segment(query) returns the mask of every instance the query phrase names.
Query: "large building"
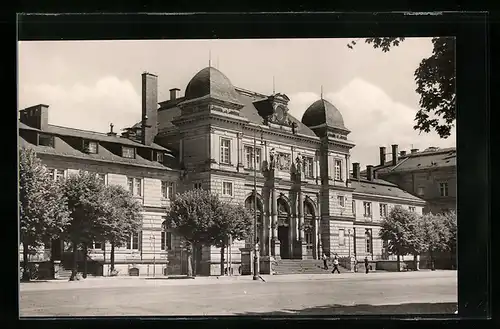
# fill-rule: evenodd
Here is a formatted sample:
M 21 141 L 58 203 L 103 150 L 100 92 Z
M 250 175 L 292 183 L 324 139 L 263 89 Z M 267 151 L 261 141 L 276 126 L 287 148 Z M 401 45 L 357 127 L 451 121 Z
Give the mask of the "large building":
M 387 160 L 386 147 L 380 147 L 380 164 L 374 168 L 375 173 L 380 177 L 397 185 L 401 188 L 410 193 L 428 202 L 423 212 L 441 213 L 456 209 L 456 148 L 444 148 L 430 147 L 421 152 L 417 149 L 413 149 L 408 153 L 405 151 L 398 151 L 398 145 L 392 145 L 391 159 Z
M 20 111 L 20 145 L 35 148 L 46 165 L 54 171 L 54 180 L 79 169 L 97 172 L 107 184 L 118 184 L 128 188 L 143 204 L 145 213 L 143 231 L 117 252 L 117 268 L 125 275 L 138 270 L 142 276 L 154 273 L 185 274 L 187 256 L 180 238 L 173 232 L 164 232 L 161 224 L 170 200 L 178 192 L 199 188 L 218 193 L 222 199 L 252 207 L 257 202 L 261 273 L 271 273 L 273 261 L 281 259 L 319 259 L 323 253 L 337 253 L 342 259 L 353 256 L 361 260 L 366 257 L 375 262 L 387 258 L 383 242 L 378 236 L 380 221 L 396 204 L 421 214 L 426 201 L 405 191 L 395 184 L 376 178 L 373 166 L 367 166 L 366 175 L 361 176 L 359 164 L 351 162 L 350 151 L 356 144 L 348 138 L 350 131 L 345 125 L 340 111 L 325 99 L 319 99 L 308 107 L 300 121 L 288 113 L 289 97 L 280 93 L 266 95 L 235 87 L 223 73 L 210 66 L 196 73 L 187 85 L 183 96 L 179 95 L 180 88 L 171 88 L 169 100 L 157 102 L 157 76 L 147 73 L 142 74 L 142 119 L 119 136 L 112 132 L 104 134 L 48 125 L 48 106 L 41 105 Z M 203 275 L 220 275 L 220 248 L 205 246 L 195 251 L 197 272 Z M 90 256 L 107 276 L 109 266 L 109 244 L 96 242 Z M 230 249 L 233 273 L 244 272 L 241 255 L 252 245 L 243 241 L 234 241 Z M 256 197 L 254 193 L 254 178 L 256 182 Z

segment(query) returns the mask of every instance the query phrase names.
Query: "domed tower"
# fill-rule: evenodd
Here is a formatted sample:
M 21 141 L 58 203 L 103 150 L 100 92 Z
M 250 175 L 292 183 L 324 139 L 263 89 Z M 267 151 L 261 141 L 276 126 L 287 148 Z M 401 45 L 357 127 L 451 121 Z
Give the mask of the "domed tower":
M 345 127 L 342 115 L 338 109 L 332 104 L 326 100 L 320 99 L 309 106 L 302 118 L 302 123 L 304 124 L 314 131 L 318 137 L 322 137 L 329 136 L 335 138 L 347 140 L 347 135 L 351 132 Z

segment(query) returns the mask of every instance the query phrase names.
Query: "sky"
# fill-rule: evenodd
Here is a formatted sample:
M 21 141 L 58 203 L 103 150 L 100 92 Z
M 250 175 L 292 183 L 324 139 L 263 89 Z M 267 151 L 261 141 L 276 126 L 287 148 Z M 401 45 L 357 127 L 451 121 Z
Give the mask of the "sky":
M 413 38 L 405 40 L 400 46 L 385 53 L 361 41 L 351 50 L 346 46 L 352 39 L 257 39 L 235 40 L 145 40 L 123 41 L 24 41 L 18 43 L 18 110 L 37 104 L 49 104 L 49 124 L 103 132 L 109 131 L 109 124 L 113 122 L 115 132 L 138 122 L 141 116 L 141 74 L 146 71 L 158 75 L 159 101 L 168 100 L 170 88 L 179 88 L 182 96 L 189 81 L 198 71 L 211 64 L 223 72 L 235 86 L 266 94 L 273 93 L 273 75 L 275 90 L 290 97 L 289 112 L 300 120 L 307 107 L 319 98 L 323 88 L 323 98 L 335 105 L 343 115 L 345 125 L 351 132 L 348 137 L 357 145 L 351 150 L 352 162 L 360 162 L 361 166 L 379 163 L 379 146 L 386 146 L 389 153 L 391 144 L 399 144 L 399 150 L 424 149 L 431 146 L 450 147 L 456 144 L 455 132 L 447 139 L 440 139 L 436 133 L 419 133 L 413 129 L 415 115 L 418 109 L 419 100 L 413 74 L 421 60 L 432 55 L 431 38 Z

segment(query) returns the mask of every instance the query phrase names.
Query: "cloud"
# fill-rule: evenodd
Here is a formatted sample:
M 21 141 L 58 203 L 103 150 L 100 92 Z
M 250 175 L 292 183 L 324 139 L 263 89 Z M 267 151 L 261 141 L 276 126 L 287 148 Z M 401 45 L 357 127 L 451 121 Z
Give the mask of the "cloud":
M 389 153 L 391 144 L 399 144 L 399 149 L 409 151 L 412 147 L 422 150 L 430 146 L 447 147 L 456 146 L 456 136 L 454 132 L 448 139 L 440 139 L 436 132 L 420 134 L 413 129 L 415 115 L 417 107 L 413 108 L 393 100 L 380 88 L 362 79 L 355 78 L 337 92 L 325 94 L 324 98 L 336 106 L 342 113 L 346 127 L 352 131 L 348 137 L 357 144 L 351 152 L 353 162 L 360 162 L 363 167 L 369 164 L 377 165 L 379 161 L 379 146 L 386 146 Z M 307 92 L 290 95 L 290 113 L 300 119 L 309 105 L 321 97 L 317 93 Z
M 121 80 L 113 76 L 107 76 L 98 80 L 92 85 L 76 84 L 70 87 L 66 87 L 59 85 L 42 84 L 21 86 L 19 92 L 19 109 L 42 103 L 49 105 L 49 123 L 51 124 L 104 132 L 109 131 L 109 124 L 112 123 L 116 126 L 115 131 L 130 126 L 140 120 L 141 112 L 141 97 L 134 89 L 133 85 L 127 80 Z

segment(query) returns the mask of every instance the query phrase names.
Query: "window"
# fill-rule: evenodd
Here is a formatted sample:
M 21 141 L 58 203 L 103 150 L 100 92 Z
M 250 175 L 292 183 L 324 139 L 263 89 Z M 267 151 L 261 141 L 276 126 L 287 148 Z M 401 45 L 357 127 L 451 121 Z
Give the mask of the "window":
M 163 222 L 162 226 L 161 237 L 161 250 L 166 250 L 168 251 L 173 249 L 172 244 L 172 234 L 168 228 L 166 228 L 166 222 Z
M 369 254 L 373 253 L 372 252 L 372 234 L 371 229 L 366 229 L 365 234 L 365 252 Z
M 223 182 L 223 195 L 233 196 L 233 186 L 232 182 Z
M 122 147 L 122 156 L 125 158 L 135 158 L 135 149 L 131 147 Z
M 45 134 L 39 134 L 39 145 L 44 146 L 50 147 L 54 148 L 54 136 Z
M 356 203 L 353 199 L 352 204 L 352 212 L 355 217 L 356 214 Z
M 417 195 L 422 196 L 424 195 L 424 187 L 418 187 L 417 191 Z
M 62 181 L 64 178 L 64 170 L 60 170 L 60 169 L 55 171 L 56 175 L 55 177 L 56 181 Z
M 371 219 L 372 215 L 371 202 L 365 202 L 363 203 L 364 207 L 364 217 L 370 217 Z
M 200 182 L 195 183 L 193 185 L 194 189 L 202 189 L 202 183 Z
M 164 160 L 164 154 L 161 152 L 156 152 L 156 161 L 163 164 Z
M 416 210 L 416 208 L 412 206 L 409 206 L 409 211 L 411 212 L 415 212 Z
M 309 231 L 306 231 L 305 233 L 306 249 L 309 250 L 313 250 L 313 232 Z
M 383 218 L 387 217 L 387 204 L 380 204 L 380 217 Z
M 340 196 L 337 196 L 338 201 L 340 206 L 343 207 L 345 207 L 345 201 L 346 197 L 344 196 L 338 195 Z
M 135 233 L 131 234 L 131 235 L 127 242 L 127 249 L 132 250 L 139 250 L 139 246 L 140 236 L 141 232 L 137 232 L 139 233 Z
M 335 180 L 342 180 L 342 161 L 340 160 L 335 160 Z
M 85 152 L 93 154 L 97 154 L 98 152 L 98 143 L 94 141 L 84 141 L 84 152 Z
M 306 178 L 311 178 L 315 177 L 313 175 L 314 159 L 311 157 L 304 157 L 303 171 Z
M 103 250 L 104 248 L 104 244 L 100 242 L 93 242 L 92 249 L 99 249 Z
M 101 183 L 105 184 L 105 179 L 106 175 L 101 173 L 97 173 L 96 175 L 98 179 Z
M 127 184 L 129 192 L 133 194 L 131 195 L 137 196 L 141 196 L 142 194 L 142 181 L 140 178 L 136 178 L 128 177 L 127 180 Z
M 448 196 L 448 183 L 444 182 L 445 183 L 439 183 L 440 190 L 440 194 L 443 198 L 444 197 Z
M 221 138 L 220 143 L 221 148 L 220 153 L 220 163 L 225 164 L 230 164 L 230 152 L 231 140 L 229 139 Z
M 171 200 L 173 198 L 174 194 L 174 184 L 173 182 L 163 181 L 161 183 L 162 198 Z
M 339 246 L 344 246 L 345 244 L 345 229 L 339 229 Z
M 255 152 L 255 160 L 254 157 L 254 148 L 251 146 L 245 146 L 245 161 L 246 159 L 245 167 L 250 169 L 254 169 L 254 159 L 256 163 L 256 169 L 260 171 L 261 165 L 261 149 L 256 147 Z

